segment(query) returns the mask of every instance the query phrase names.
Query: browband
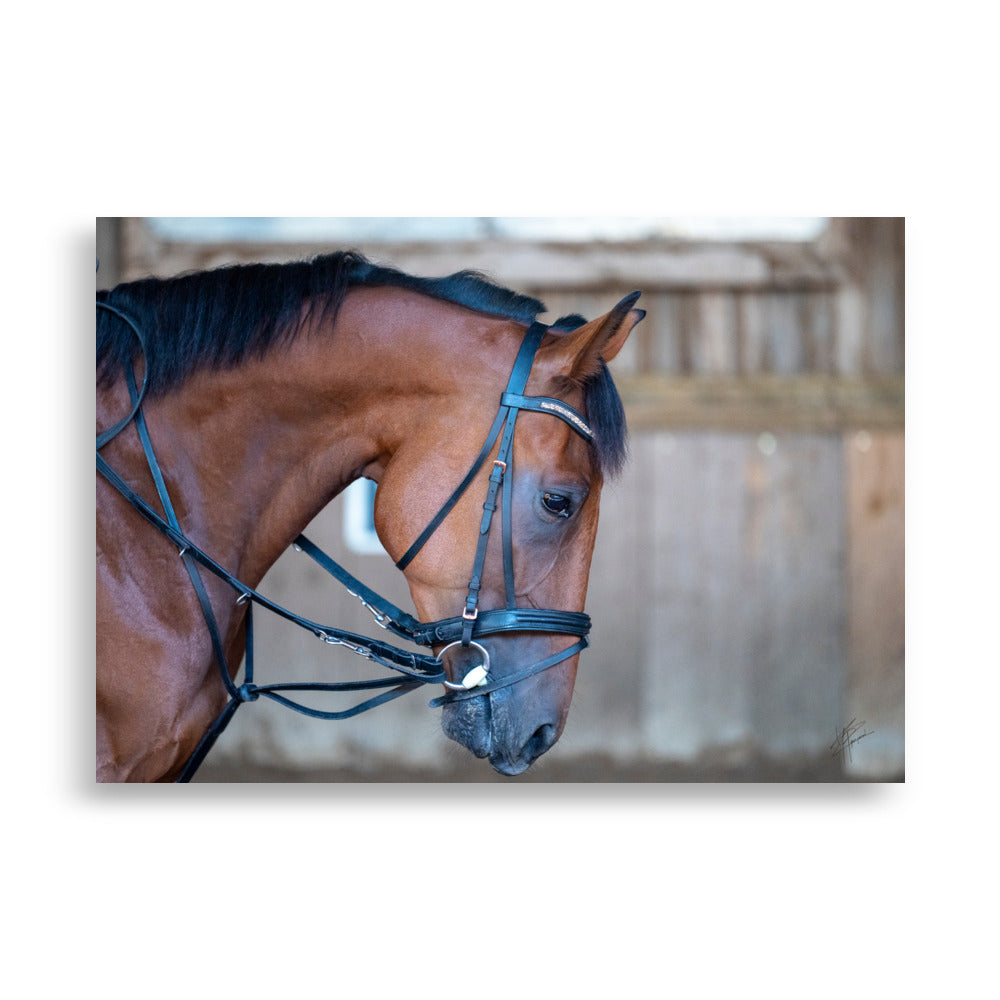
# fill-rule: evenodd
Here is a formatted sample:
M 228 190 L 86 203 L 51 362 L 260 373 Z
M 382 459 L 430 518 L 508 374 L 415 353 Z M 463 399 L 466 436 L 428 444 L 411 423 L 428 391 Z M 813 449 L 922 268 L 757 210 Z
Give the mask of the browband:
M 501 398 L 501 405 L 518 409 L 526 409 L 551 414 L 559 417 L 590 443 L 594 443 L 594 436 L 589 426 L 579 412 L 565 402 L 549 397 L 528 397 L 505 391 Z

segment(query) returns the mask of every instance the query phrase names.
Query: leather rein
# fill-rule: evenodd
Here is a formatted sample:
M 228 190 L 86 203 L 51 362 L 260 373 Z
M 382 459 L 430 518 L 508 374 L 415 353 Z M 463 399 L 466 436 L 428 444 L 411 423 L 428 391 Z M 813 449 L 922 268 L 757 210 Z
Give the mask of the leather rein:
M 444 684 L 448 693 L 429 702 L 431 708 L 487 694 L 529 678 L 587 648 L 591 621 L 584 613 L 516 607 L 514 580 L 512 526 L 513 437 L 517 414 L 526 409 L 559 417 L 591 444 L 594 436 L 582 414 L 558 398 L 523 396 L 538 347 L 549 327 L 536 322 L 527 329 L 493 423 L 482 448 L 461 482 L 396 565 L 405 569 L 465 493 L 500 439 L 490 476 L 465 608 L 459 616 L 424 624 L 365 586 L 303 535 L 298 535 L 292 547 L 310 556 L 368 609 L 378 626 L 421 647 L 446 644 L 439 657 L 410 652 L 389 643 L 312 621 L 285 609 L 236 578 L 189 539 L 180 526 L 152 446 L 142 408 L 149 372 L 146 364 L 142 385 L 137 388 L 133 365 L 125 366 L 131 409 L 123 419 L 97 436 L 97 470 L 141 515 L 176 545 L 200 604 L 228 702 L 201 739 L 177 780 L 188 783 L 241 704 L 264 697 L 310 717 L 330 720 L 345 719 L 385 703 L 426 684 Z M 338 645 L 395 672 L 396 676 L 361 681 L 260 684 L 254 683 L 253 608 L 255 604 L 312 632 L 327 644 Z M 475 639 L 511 631 L 561 634 L 577 638 L 568 648 L 511 674 L 492 677 L 488 651 Z M 200 570 L 212 573 L 237 591 L 236 605 L 246 605 L 244 681 L 238 686 L 230 676 L 220 632 Z M 163 510 L 162 515 L 132 489 L 100 454 L 102 448 L 134 421 Z M 503 609 L 480 610 L 479 598 L 488 540 L 499 493 L 501 497 L 501 528 L 506 604 Z M 365 691 L 382 691 L 344 711 L 320 711 L 292 699 L 288 693 Z M 125 322 L 137 338 L 144 361 L 147 355 L 144 337 L 133 318 L 104 301 L 96 305 Z M 461 681 L 449 680 L 444 668 L 447 656 L 465 660 L 467 668 Z

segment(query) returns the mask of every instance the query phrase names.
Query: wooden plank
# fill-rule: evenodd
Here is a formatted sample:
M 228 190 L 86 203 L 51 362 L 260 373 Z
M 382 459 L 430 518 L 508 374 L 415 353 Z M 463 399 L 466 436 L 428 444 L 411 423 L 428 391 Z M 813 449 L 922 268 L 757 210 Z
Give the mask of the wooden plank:
M 846 436 L 844 444 L 847 491 L 848 554 L 847 565 L 849 684 L 844 724 L 855 717 L 871 735 L 856 743 L 846 764 L 848 773 L 861 777 L 902 776 L 904 769 L 905 575 L 905 499 L 904 436 L 902 432 L 860 433 Z
M 676 377 L 649 374 L 615 376 L 625 406 L 629 425 L 633 431 L 662 429 L 789 430 L 837 431 L 847 428 L 867 429 L 902 428 L 905 415 L 905 385 L 903 377 L 851 379 L 818 375 L 730 377 Z
M 680 350 L 679 363 L 679 371 L 684 375 L 689 375 L 693 372 L 695 363 L 695 345 L 700 332 L 699 325 L 698 296 L 696 292 L 686 291 L 677 295 L 678 318 L 679 324 L 679 346 Z
M 805 369 L 804 344 L 797 299 L 793 295 L 781 293 L 770 293 L 765 298 L 765 307 L 767 311 L 768 338 L 771 346 L 770 355 L 772 362 L 771 372 L 780 375 L 796 375 L 802 373 Z
M 96 281 L 96 289 L 102 290 L 114 287 L 120 281 L 121 247 L 121 225 L 119 219 L 111 217 L 97 217 L 96 222 L 96 252 L 98 265 Z
M 650 577 L 644 599 L 646 606 L 642 636 L 642 745 L 653 756 L 692 761 L 708 749 L 744 744 L 750 739 L 745 664 L 740 654 L 741 630 L 732 618 L 741 605 L 739 572 L 740 530 L 732 514 L 738 497 L 746 442 L 726 435 L 654 434 L 644 455 L 657 476 L 644 517 Z
M 904 266 L 903 219 L 872 219 L 870 232 L 871 266 L 866 272 L 867 290 L 870 301 L 868 338 L 869 370 L 877 374 L 891 374 L 904 371 Z
M 765 451 L 755 447 L 748 455 L 743 506 L 745 553 L 742 568 L 744 641 L 750 675 L 750 710 L 756 742 L 769 754 L 780 757 L 798 753 L 823 754 L 835 734 L 843 709 L 843 677 L 845 669 L 843 567 L 844 559 L 843 474 L 840 436 L 778 434 Z
M 821 292 L 801 296 L 801 308 L 807 356 L 807 371 L 812 373 L 832 375 L 836 373 L 835 356 L 835 319 L 831 293 Z
M 761 295 L 755 292 L 744 292 L 737 296 L 737 337 L 739 356 L 738 370 L 744 374 L 761 374 L 767 370 L 769 363 L 769 344 L 767 336 L 766 314 Z
M 865 356 L 865 332 L 867 324 L 868 303 L 861 290 L 852 285 L 846 285 L 835 294 L 836 324 L 837 333 L 835 354 L 837 374 L 856 376 L 866 373 Z
M 840 717 L 843 669 L 843 533 L 840 441 L 836 435 L 782 434 L 763 451 L 756 435 L 707 433 L 660 434 L 645 459 L 653 461 L 659 476 L 646 512 L 651 569 L 643 649 L 643 743 L 651 754 L 688 760 L 721 749 L 740 757 L 756 751 L 781 756 L 822 753 Z
M 668 374 L 680 374 L 682 370 L 681 333 L 678 297 L 674 294 L 661 292 L 653 296 L 648 309 L 648 313 L 641 326 L 650 326 L 650 353 L 640 371 L 644 372 L 660 372 Z
M 620 287 L 647 291 L 716 288 L 833 288 L 841 279 L 840 265 L 820 259 L 807 244 L 721 243 L 658 239 L 638 241 L 597 241 L 552 243 L 520 240 L 499 239 L 470 241 L 377 243 L 366 241 L 363 249 L 370 259 L 419 274 L 442 275 L 469 268 L 480 270 L 517 289 L 543 286 L 550 290 Z M 335 243 L 176 243 L 157 239 L 143 219 L 128 218 L 127 279 L 152 274 L 166 276 L 195 268 L 212 267 L 227 263 L 293 260 L 344 248 Z
M 721 292 L 706 292 L 697 296 L 698 322 L 698 334 L 692 341 L 692 365 L 694 373 L 712 375 L 735 374 L 737 366 L 736 305 L 732 295 Z
M 640 738 L 640 705 L 644 696 L 640 668 L 645 623 L 650 607 L 639 596 L 648 593 L 651 566 L 646 516 L 649 493 L 655 487 L 657 469 L 652 436 L 645 435 L 632 441 L 632 459 L 619 480 L 605 485 L 601 500 L 601 516 L 591 569 L 586 608 L 593 621 L 590 648 L 581 655 L 571 711 L 561 743 L 551 751 L 552 755 L 566 758 L 582 752 L 599 752 L 627 758 L 645 755 Z

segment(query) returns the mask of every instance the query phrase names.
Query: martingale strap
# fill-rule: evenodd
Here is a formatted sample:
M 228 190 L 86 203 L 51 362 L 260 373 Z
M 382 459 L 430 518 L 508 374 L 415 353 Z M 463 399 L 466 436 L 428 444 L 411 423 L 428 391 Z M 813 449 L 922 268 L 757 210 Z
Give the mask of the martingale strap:
M 142 410 L 148 375 L 147 363 L 141 387 L 137 387 L 133 367 L 126 365 L 126 379 L 132 408 L 126 416 L 97 437 L 97 470 L 142 516 L 176 545 L 202 610 L 228 702 L 189 758 L 178 781 L 188 783 L 241 704 L 264 697 L 313 718 L 333 720 L 350 718 L 427 684 L 444 684 L 447 679 L 441 658 L 404 651 L 388 643 L 318 623 L 293 613 L 240 581 L 193 543 L 181 529 L 155 453 Z M 466 606 L 461 616 L 424 624 L 370 589 L 301 534 L 293 544 L 336 579 L 371 612 L 377 625 L 417 645 L 468 644 L 476 637 L 513 631 L 543 632 L 579 637 L 575 644 L 531 666 L 500 678 L 487 678 L 479 687 L 453 691 L 430 702 L 432 707 L 486 695 L 535 675 L 585 649 L 591 621 L 584 613 L 516 607 L 512 556 L 512 446 L 517 413 L 525 409 L 558 416 L 590 443 L 594 437 L 582 415 L 561 400 L 523 395 L 535 354 L 548 327 L 534 322 L 526 332 L 496 417 L 480 451 L 464 478 L 396 566 L 405 569 L 473 482 L 500 436 L 500 443 L 489 482 Z M 311 631 L 328 644 L 340 645 L 401 675 L 364 681 L 255 684 L 253 674 L 253 604 Z M 238 686 L 230 674 L 217 621 L 200 570 L 211 572 L 238 592 L 236 605 L 246 605 L 244 679 Z M 100 450 L 134 421 L 164 514 L 159 513 L 133 490 L 100 454 Z M 486 548 L 497 496 L 502 489 L 502 534 L 506 608 L 481 611 L 478 606 Z M 381 693 L 343 711 L 320 711 L 289 698 L 285 692 L 349 692 L 380 689 Z M 126 314 L 100 299 L 96 305 L 126 323 L 138 340 L 142 359 L 147 357 L 145 341 L 136 323 Z

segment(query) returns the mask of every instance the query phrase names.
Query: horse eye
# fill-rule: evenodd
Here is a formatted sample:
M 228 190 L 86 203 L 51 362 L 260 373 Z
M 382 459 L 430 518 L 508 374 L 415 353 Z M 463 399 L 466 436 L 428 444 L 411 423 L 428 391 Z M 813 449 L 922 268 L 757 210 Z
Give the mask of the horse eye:
M 570 517 L 571 502 L 569 498 L 563 495 L 552 493 L 544 493 L 542 500 L 543 505 L 549 513 L 562 517 Z

